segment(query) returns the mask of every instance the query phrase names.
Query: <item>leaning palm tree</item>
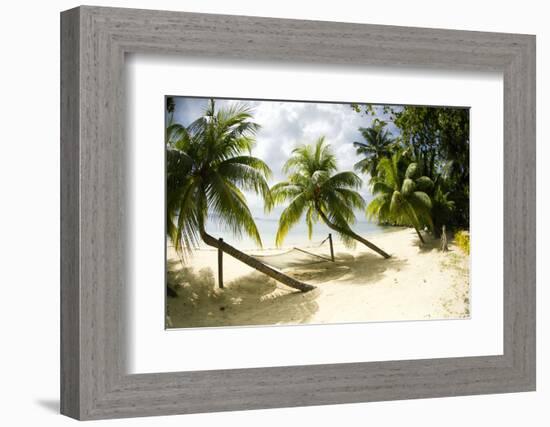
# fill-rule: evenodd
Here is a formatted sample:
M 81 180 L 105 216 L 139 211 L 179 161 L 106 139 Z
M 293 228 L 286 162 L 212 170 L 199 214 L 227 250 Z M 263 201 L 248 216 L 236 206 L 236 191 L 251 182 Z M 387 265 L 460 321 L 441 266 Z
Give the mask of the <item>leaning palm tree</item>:
M 385 129 L 386 123 L 383 121 L 375 119 L 370 127 L 366 128 L 360 127 L 359 131 L 366 142 L 352 142 L 356 149 L 356 153 L 365 157 L 354 165 L 355 170 L 364 173 L 369 173 L 371 177 L 376 175 L 377 166 L 381 159 L 390 156 L 392 146 L 395 142 L 392 138 L 390 133 Z
M 371 179 L 372 193 L 376 196 L 367 207 L 367 215 L 370 219 L 375 218 L 380 222 L 401 225 L 413 226 L 421 242 L 425 243 L 419 230 L 426 225 L 433 229 L 431 214 L 432 205 L 429 195 L 424 191 L 429 191 L 433 186 L 431 179 L 425 176 L 419 176 L 417 163 L 410 163 L 403 174 L 400 153 L 396 153 L 390 158 L 383 158 L 377 166 L 377 175 Z
M 356 174 L 350 171 L 335 173 L 337 169 L 335 156 L 331 152 L 329 145 L 325 144 L 325 139 L 321 136 L 314 145 L 303 145 L 294 149 L 291 156 L 283 167 L 283 172 L 289 175 L 287 181 L 279 183 L 271 188 L 272 204 L 288 204 L 280 216 L 278 230 L 276 236 L 276 243 L 279 247 L 291 228 L 298 223 L 304 214 L 308 229 L 309 238 L 311 238 L 313 225 L 320 219 L 330 228 L 338 233 L 345 244 L 352 245 L 357 240 L 387 259 L 391 256 L 353 231 L 350 226 L 355 220 L 354 209 L 364 209 L 365 203 L 362 197 L 356 190 L 361 187 L 362 181 Z
M 266 179 L 270 176 L 271 171 L 263 161 L 250 155 L 259 126 L 251 121 L 252 117 L 250 109 L 244 105 L 236 105 L 215 111 L 215 102 L 211 100 L 202 116 L 187 127 L 177 124 L 170 125 L 167 129 L 167 233 L 179 253 L 188 251 L 201 240 L 208 245 L 219 249 L 255 269 L 291 287 L 305 292 L 315 287 L 296 280 L 268 266 L 208 233 L 206 229 L 207 218 L 214 216 L 237 237 L 245 233 L 261 247 L 261 238 L 242 191 L 253 191 L 269 202 L 270 192 Z

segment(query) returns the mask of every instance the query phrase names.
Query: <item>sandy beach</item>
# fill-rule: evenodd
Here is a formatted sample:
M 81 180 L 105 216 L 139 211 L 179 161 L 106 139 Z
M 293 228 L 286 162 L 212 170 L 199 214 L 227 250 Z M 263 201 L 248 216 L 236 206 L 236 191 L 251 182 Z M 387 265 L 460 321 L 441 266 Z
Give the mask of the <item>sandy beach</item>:
M 295 266 L 284 270 L 286 274 L 317 287 L 314 291 L 300 293 L 252 269 L 229 256 L 224 256 L 224 289 L 219 289 L 217 283 L 217 250 L 198 250 L 183 266 L 173 249 L 168 250 L 168 280 L 179 296 L 167 298 L 168 328 L 289 324 L 316 324 L 354 322 L 465 318 L 470 316 L 469 257 L 450 241 L 448 253 L 438 251 L 439 240 L 426 235 L 426 244 L 421 246 L 413 229 L 400 229 L 367 237 L 391 254 L 392 258 L 385 260 L 359 243 L 354 250 L 335 244 L 335 262 L 327 261 Z

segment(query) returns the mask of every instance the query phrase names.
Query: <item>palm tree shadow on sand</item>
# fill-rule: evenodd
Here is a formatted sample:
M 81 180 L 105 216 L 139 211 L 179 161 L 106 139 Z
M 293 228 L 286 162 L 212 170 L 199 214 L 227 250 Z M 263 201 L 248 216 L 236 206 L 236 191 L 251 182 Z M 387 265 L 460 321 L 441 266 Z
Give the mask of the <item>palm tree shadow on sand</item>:
M 175 263 L 169 263 L 168 282 L 170 287 L 176 291 L 177 297 L 167 297 L 167 308 L 173 328 L 240 326 L 307 323 L 318 310 L 317 298 L 320 292 L 316 290 L 305 293 L 278 285 L 276 281 L 258 272 L 254 272 L 240 278 L 236 281 L 226 283 L 224 289 L 218 288 L 211 268 L 204 268 L 197 271 L 191 267 L 186 267 L 176 270 Z
M 420 253 L 429 253 L 435 250 L 439 251 L 441 247 L 441 242 L 440 238 L 436 238 L 426 233 L 424 238 L 425 240 L 425 244 L 419 241 L 415 241 L 414 244 L 418 248 Z M 453 252 L 453 245 L 454 241 L 453 241 L 452 237 L 448 237 L 448 245 L 447 252 Z
M 346 281 L 355 283 L 359 286 L 373 284 L 380 280 L 386 274 L 388 270 L 398 270 L 406 265 L 407 261 L 401 258 L 393 257 L 387 259 L 381 258 L 375 254 L 371 253 L 362 253 L 356 256 L 346 253 L 339 253 L 336 257 L 336 263 L 326 262 L 313 265 L 298 267 L 293 271 L 293 276 L 300 280 L 304 280 L 316 285 L 322 286 L 323 283 L 332 282 L 337 282 L 341 279 Z
M 251 273 L 226 284 L 224 289 L 218 289 L 211 267 L 197 270 L 191 267 L 183 267 L 177 262 L 170 261 L 168 267 L 168 281 L 170 288 L 175 290 L 177 297 L 167 297 L 167 308 L 173 328 L 236 326 L 288 324 L 308 324 L 319 309 L 317 299 L 323 288 L 323 284 L 330 283 L 338 284 L 340 279 L 347 283 L 351 282 L 361 287 L 374 284 L 383 278 L 390 270 L 398 270 L 405 266 L 408 261 L 395 257 L 384 259 L 375 254 L 363 253 L 356 256 L 346 253 L 339 253 L 335 262 L 323 262 L 315 264 L 293 267 L 292 276 L 300 280 L 306 280 L 317 285 L 317 289 L 306 293 L 298 292 L 280 285 L 274 280 L 258 272 Z

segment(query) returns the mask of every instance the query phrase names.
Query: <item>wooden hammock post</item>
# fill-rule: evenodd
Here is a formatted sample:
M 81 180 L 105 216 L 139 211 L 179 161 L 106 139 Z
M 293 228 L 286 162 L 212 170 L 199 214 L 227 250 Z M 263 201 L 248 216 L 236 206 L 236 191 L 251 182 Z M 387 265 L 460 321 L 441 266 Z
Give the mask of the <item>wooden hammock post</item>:
M 332 239 L 332 235 L 330 232 L 328 236 L 329 241 L 331 257 L 332 262 L 336 261 L 335 260 L 334 255 L 333 243 Z
M 223 290 L 223 252 L 222 248 L 223 244 L 223 239 L 219 237 L 218 256 L 218 280 L 219 288 Z

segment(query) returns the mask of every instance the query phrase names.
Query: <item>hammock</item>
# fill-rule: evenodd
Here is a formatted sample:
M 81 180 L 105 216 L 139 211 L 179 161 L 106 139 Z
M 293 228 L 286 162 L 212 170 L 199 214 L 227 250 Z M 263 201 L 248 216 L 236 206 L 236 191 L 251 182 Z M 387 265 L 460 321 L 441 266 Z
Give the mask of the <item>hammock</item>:
M 282 253 L 270 254 L 249 254 L 254 258 L 263 263 L 280 270 L 297 266 L 299 266 L 320 263 L 329 261 L 330 263 L 332 261 L 330 257 L 323 254 L 318 254 L 308 250 L 302 249 L 294 246 L 293 248 Z M 313 247 L 309 246 L 307 247 L 314 249 L 321 247 L 328 239 L 328 238 L 321 242 L 318 246 Z

